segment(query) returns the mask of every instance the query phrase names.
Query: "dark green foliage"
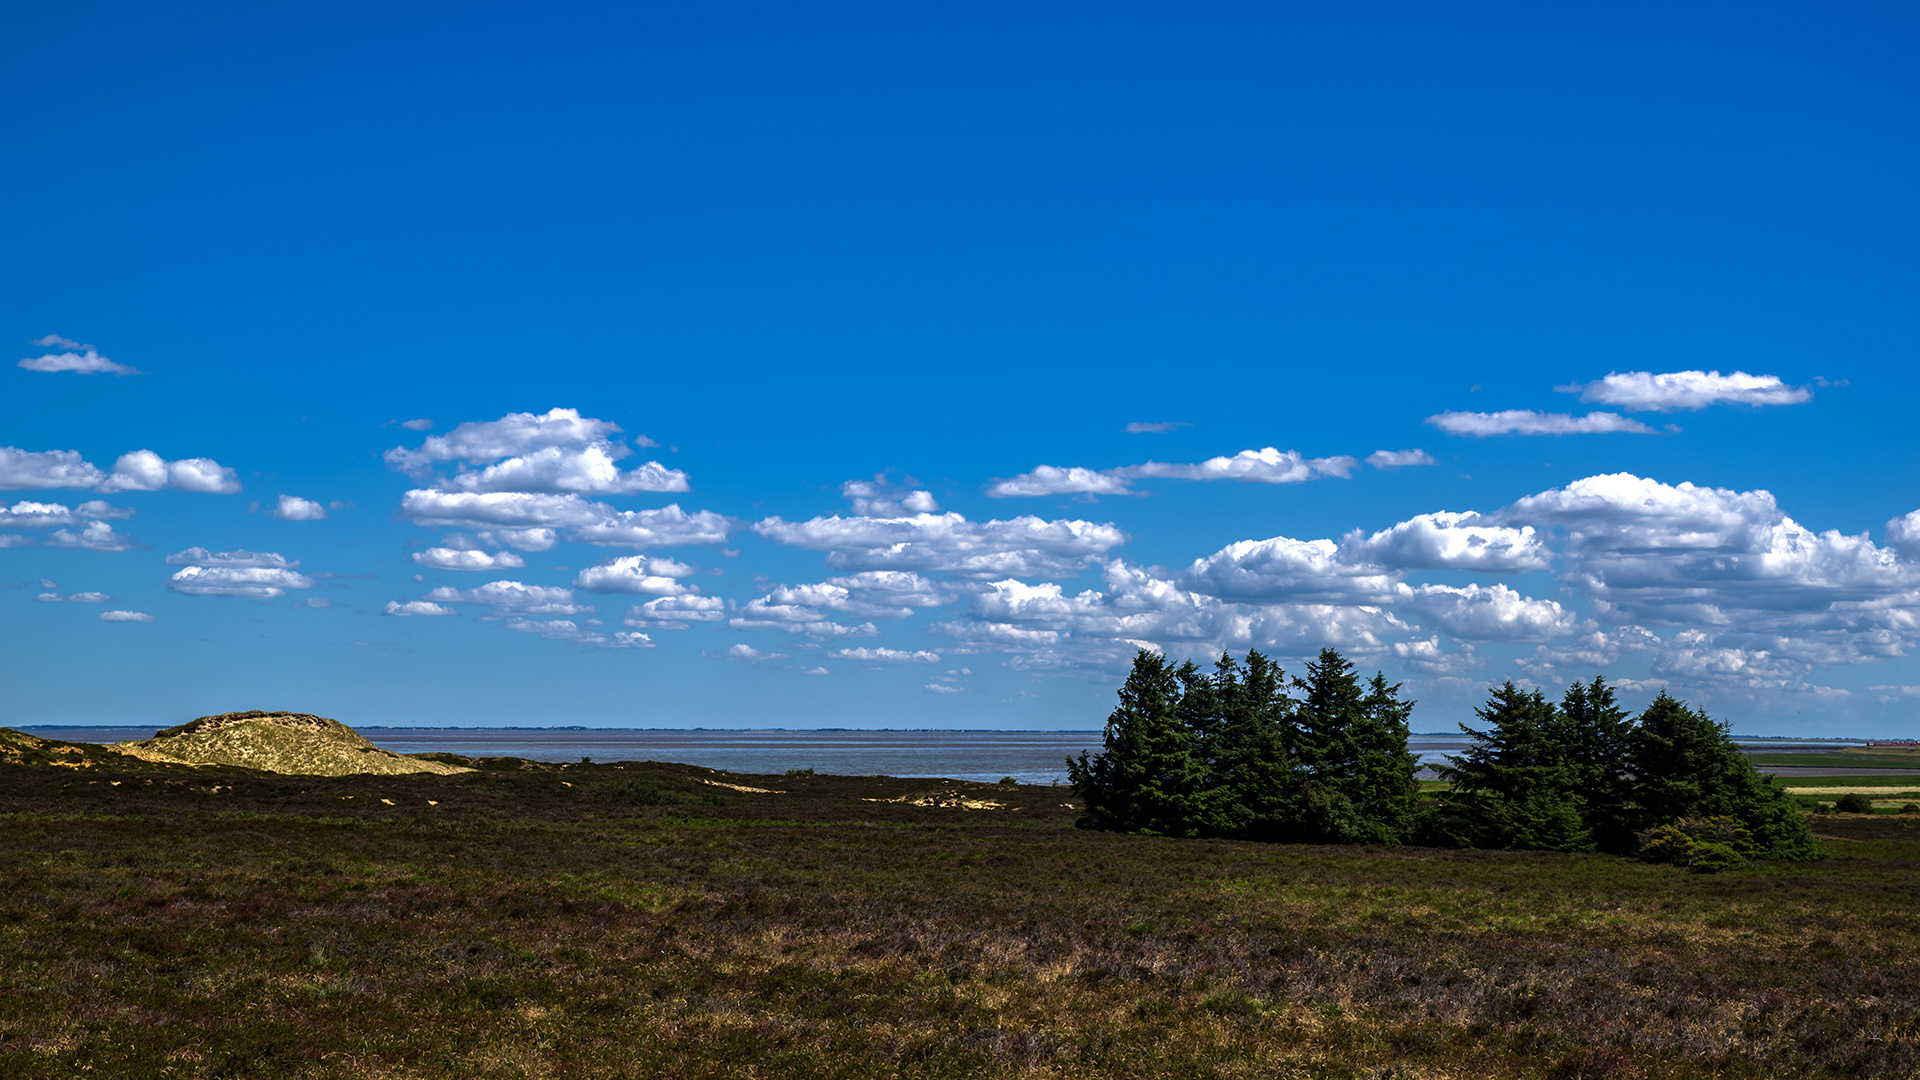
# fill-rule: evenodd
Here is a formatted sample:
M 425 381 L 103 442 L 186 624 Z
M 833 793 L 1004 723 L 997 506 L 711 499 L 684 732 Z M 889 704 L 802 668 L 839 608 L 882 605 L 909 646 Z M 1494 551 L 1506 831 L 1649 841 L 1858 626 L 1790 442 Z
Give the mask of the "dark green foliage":
M 1196 699 L 1208 702 L 1210 714 L 1191 713 L 1205 733 L 1201 746 L 1210 777 L 1202 827 L 1206 834 L 1265 841 L 1289 840 L 1297 829 L 1301 803 L 1301 778 L 1289 747 L 1293 702 L 1285 695 L 1283 670 L 1258 652 L 1248 653 L 1244 668 L 1227 654 L 1217 663 L 1215 675 Z
M 1901 815 L 1920 814 L 1920 804 L 1910 802 L 1902 805 L 1899 811 Z
M 1574 852 L 1594 850 L 1594 839 L 1584 817 L 1583 782 L 1588 772 L 1582 765 L 1572 722 L 1537 691 L 1522 691 L 1510 680 L 1493 690 L 1487 704 L 1475 712 L 1487 727 L 1481 731 L 1461 725 L 1461 730 L 1473 738 L 1473 745 L 1441 773 L 1454 784 L 1445 805 L 1455 819 L 1450 827 L 1468 847 L 1518 848 Z
M 1687 818 L 1729 817 L 1749 831 L 1758 856 L 1773 859 L 1811 859 L 1819 856 L 1798 807 L 1785 791 L 1759 775 L 1734 743 L 1726 727 L 1662 692 L 1639 718 L 1628 741 L 1628 768 L 1633 778 L 1631 790 L 1635 814 L 1642 829 Z
M 1598 675 L 1589 683 L 1572 682 L 1559 705 L 1575 771 L 1575 789 L 1581 799 L 1583 821 L 1598 850 L 1622 854 L 1632 849 L 1635 822 L 1628 804 L 1631 800 L 1628 755 L 1633 724 L 1625 710 L 1619 707 L 1612 688 Z
M 1363 687 L 1344 657 L 1329 648 L 1307 665 L 1307 677 L 1293 682 L 1304 698 L 1289 699 L 1282 669 L 1256 651 L 1243 664 L 1225 655 L 1209 675 L 1190 661 L 1173 668 L 1161 657 L 1141 651 L 1108 724 L 1103 754 L 1068 762 L 1071 781 L 1086 804 L 1083 827 L 1165 835 L 1212 836 L 1269 841 L 1399 844 L 1412 838 L 1417 797 L 1416 758 L 1406 750 L 1411 704 L 1379 675 Z
M 1068 763 L 1070 781 L 1086 807 L 1081 823 L 1087 828 L 1158 835 L 1197 836 L 1206 775 L 1204 763 L 1196 753 L 1194 733 L 1181 721 L 1182 679 L 1191 677 L 1191 671 L 1172 669 L 1164 657 L 1142 649 L 1136 656 L 1133 669 L 1119 693 L 1120 703 L 1107 720 L 1103 752 L 1090 760 L 1086 753 Z
M 1847 813 L 1869 814 L 1874 812 L 1873 804 L 1871 798 L 1863 793 L 1852 792 L 1840 796 L 1835 804 L 1835 809 L 1840 812 Z

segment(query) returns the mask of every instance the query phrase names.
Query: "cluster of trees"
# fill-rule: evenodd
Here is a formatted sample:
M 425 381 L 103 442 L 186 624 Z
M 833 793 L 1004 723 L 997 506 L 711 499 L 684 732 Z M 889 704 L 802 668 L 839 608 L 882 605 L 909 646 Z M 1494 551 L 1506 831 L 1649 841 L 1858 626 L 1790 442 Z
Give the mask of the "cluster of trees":
M 1306 665 L 1305 677 L 1288 682 L 1279 666 L 1257 652 L 1248 652 L 1244 665 L 1224 655 L 1210 675 L 1190 661 L 1177 665 L 1142 649 L 1119 695 L 1120 703 L 1108 719 L 1103 753 L 1068 760 L 1069 777 L 1084 806 L 1082 827 L 1182 837 L 1213 836 L 1265 841 L 1399 844 L 1413 842 L 1418 806 L 1417 760 L 1407 747 L 1412 704 L 1379 674 L 1363 685 L 1346 659 L 1330 648 Z
M 1467 751 L 1440 771 L 1451 790 L 1423 800 L 1408 739 L 1412 704 L 1379 673 L 1363 683 L 1341 653 L 1326 648 L 1292 681 L 1270 659 L 1251 651 L 1242 663 L 1224 655 L 1212 672 L 1140 651 L 1107 724 L 1103 753 L 1068 760 L 1070 781 L 1085 807 L 1081 827 L 1173 836 L 1210 836 L 1278 842 L 1361 843 L 1639 853 L 1668 858 L 1720 844 L 1733 854 L 1783 859 L 1813 858 L 1817 852 L 1796 804 L 1750 765 L 1724 726 L 1663 693 L 1637 719 L 1628 717 L 1603 679 L 1573 684 L 1559 704 L 1509 682 L 1491 692 Z

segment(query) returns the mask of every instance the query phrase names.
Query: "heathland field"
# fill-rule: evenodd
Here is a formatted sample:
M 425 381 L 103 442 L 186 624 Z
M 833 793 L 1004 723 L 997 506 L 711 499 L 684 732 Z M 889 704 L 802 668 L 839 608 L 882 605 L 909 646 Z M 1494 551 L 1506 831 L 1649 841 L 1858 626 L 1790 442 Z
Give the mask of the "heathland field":
M 496 759 L 470 774 L 312 778 L 98 760 L 86 767 L 0 765 L 0 1069 L 7 1077 L 971 1077 L 1910 1077 L 1920 1071 L 1920 815 L 1815 815 L 1827 859 L 1811 863 L 1751 863 L 1710 875 L 1609 856 L 1184 841 L 1077 830 L 1068 789 L 820 776 L 742 776 L 668 764 L 546 766 Z

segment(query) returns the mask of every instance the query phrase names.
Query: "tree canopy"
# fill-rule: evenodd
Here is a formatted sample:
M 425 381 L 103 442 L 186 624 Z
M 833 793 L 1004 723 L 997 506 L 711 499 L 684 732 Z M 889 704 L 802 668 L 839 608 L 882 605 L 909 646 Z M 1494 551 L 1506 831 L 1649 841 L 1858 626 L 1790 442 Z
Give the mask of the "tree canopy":
M 1067 760 L 1070 779 L 1084 806 L 1081 827 L 1169 836 L 1231 838 L 1273 842 L 1404 844 L 1629 853 L 1665 859 L 1690 850 L 1707 862 L 1751 855 L 1784 860 L 1818 857 L 1802 815 L 1784 791 L 1754 769 L 1725 726 L 1662 692 L 1638 717 L 1630 718 L 1603 677 L 1570 685 L 1559 703 L 1509 681 L 1491 689 L 1464 751 L 1438 770 L 1450 789 L 1423 800 L 1409 743 L 1413 703 L 1379 672 L 1363 682 L 1344 655 L 1325 648 L 1291 681 L 1277 663 L 1253 650 L 1242 661 L 1223 654 L 1210 671 L 1142 649 L 1107 720 L 1102 753 Z

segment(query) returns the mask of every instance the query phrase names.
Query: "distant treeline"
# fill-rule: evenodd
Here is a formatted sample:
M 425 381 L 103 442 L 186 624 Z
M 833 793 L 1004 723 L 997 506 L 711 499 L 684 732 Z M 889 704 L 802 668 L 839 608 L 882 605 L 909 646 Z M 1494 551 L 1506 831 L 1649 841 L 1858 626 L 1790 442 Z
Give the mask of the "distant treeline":
M 1627 853 L 1714 870 L 1748 856 L 1801 860 L 1818 856 L 1802 816 L 1788 794 L 1757 773 L 1724 726 L 1663 692 L 1640 716 L 1629 718 L 1602 677 L 1570 686 L 1559 704 L 1507 681 L 1476 712 L 1484 728 L 1461 727 L 1473 743 L 1440 772 L 1452 790 L 1422 799 L 1408 740 L 1412 703 L 1379 673 L 1363 683 L 1340 652 L 1325 648 L 1294 680 L 1259 652 L 1221 658 L 1212 672 L 1141 650 L 1106 727 L 1103 753 L 1068 760 L 1069 777 L 1085 808 L 1081 827 L 1182 837 L 1220 837 L 1272 842 L 1355 843 Z

